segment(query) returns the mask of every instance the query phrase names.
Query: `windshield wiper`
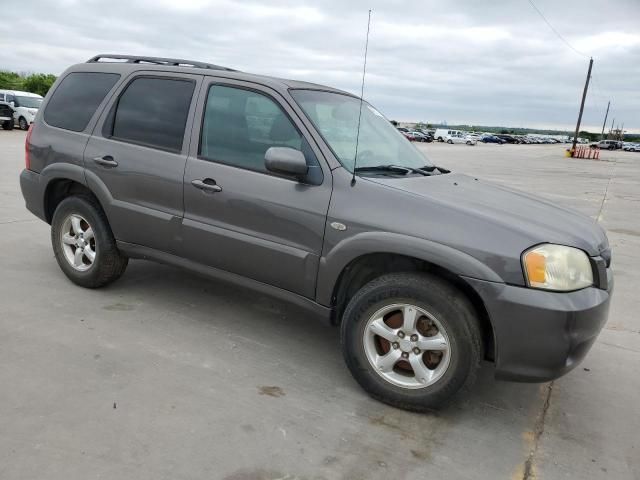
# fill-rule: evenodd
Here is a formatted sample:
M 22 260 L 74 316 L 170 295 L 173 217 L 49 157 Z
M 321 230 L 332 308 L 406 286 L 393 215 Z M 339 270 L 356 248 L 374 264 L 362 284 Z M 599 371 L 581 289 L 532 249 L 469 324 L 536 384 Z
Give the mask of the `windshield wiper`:
M 403 166 L 393 165 L 378 165 L 376 166 L 370 166 L 358 167 L 354 170 L 357 172 L 397 172 L 405 175 L 409 173 L 413 173 L 428 176 L 433 174 L 421 168 L 415 168 Z

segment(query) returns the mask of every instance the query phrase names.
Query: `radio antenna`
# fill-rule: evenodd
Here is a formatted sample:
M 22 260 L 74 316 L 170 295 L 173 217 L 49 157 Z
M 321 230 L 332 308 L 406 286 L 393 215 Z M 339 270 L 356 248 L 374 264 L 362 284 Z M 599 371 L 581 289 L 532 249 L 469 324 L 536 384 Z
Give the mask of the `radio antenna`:
M 364 57 L 363 73 L 362 75 L 361 92 L 358 121 L 357 126 L 356 143 L 353 170 L 353 174 L 351 182 L 352 187 L 356 184 L 356 168 L 358 151 L 359 141 L 359 135 L 361 122 L 361 118 L 363 103 L 363 96 L 365 80 L 369 37 L 370 27 L 371 14 L 372 10 L 369 8 L 368 15 L 368 21 L 366 39 Z

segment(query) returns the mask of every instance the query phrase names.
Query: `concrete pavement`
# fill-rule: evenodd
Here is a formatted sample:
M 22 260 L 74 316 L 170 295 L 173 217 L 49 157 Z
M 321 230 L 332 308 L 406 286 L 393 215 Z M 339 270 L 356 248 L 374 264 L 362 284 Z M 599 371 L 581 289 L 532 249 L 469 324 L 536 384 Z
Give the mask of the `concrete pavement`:
M 24 208 L 17 177 L 23 165 L 24 131 L 0 132 L 0 472 L 1 479 L 235 479 L 406 479 L 640 478 L 640 418 L 637 407 L 640 394 L 640 321 L 635 314 L 640 306 L 636 292 L 640 277 L 640 154 L 621 152 L 603 154 L 609 161 L 563 159 L 562 146 L 528 145 L 419 145 L 437 164 L 536 193 L 592 215 L 609 230 L 617 282 L 610 320 L 584 364 L 553 384 L 536 385 L 496 382 L 490 364 L 483 368 L 472 393 L 438 414 L 420 415 L 393 409 L 370 399 L 350 376 L 340 357 L 337 331 L 318 324 L 294 307 L 177 269 L 133 260 L 123 278 L 108 288 L 92 291 L 73 286 L 60 271 L 51 252 L 48 226 L 30 215 Z

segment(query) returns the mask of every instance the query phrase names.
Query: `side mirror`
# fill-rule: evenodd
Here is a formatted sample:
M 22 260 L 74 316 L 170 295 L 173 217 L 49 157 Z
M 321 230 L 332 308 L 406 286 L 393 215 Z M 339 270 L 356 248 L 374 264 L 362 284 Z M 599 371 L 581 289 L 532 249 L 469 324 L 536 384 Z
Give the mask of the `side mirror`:
M 278 174 L 295 177 L 300 179 L 307 175 L 309 168 L 303 153 L 295 149 L 287 147 L 270 147 L 265 154 L 265 166 L 267 170 Z
M 12 108 L 15 108 L 15 103 L 14 101 L 10 101 L 9 104 Z

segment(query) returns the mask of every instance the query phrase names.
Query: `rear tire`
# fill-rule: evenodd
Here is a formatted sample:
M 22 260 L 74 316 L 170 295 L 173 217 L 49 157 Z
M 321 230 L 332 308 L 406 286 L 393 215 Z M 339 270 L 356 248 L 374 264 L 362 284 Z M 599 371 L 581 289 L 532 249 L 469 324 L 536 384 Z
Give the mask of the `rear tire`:
M 118 279 L 124 272 L 128 263 L 128 258 L 119 251 L 105 214 L 95 198 L 88 195 L 68 196 L 56 208 L 51 225 L 51 240 L 56 259 L 61 269 L 70 280 L 76 284 L 88 288 L 96 288 L 104 286 Z
M 357 382 L 374 398 L 396 407 L 419 412 L 437 409 L 448 403 L 455 395 L 471 387 L 482 358 L 481 336 L 474 309 L 465 296 L 451 285 L 431 274 L 402 273 L 385 275 L 372 281 L 359 290 L 350 301 L 343 316 L 341 327 L 342 352 L 347 365 Z M 412 315 L 416 318 L 413 331 L 409 325 Z

